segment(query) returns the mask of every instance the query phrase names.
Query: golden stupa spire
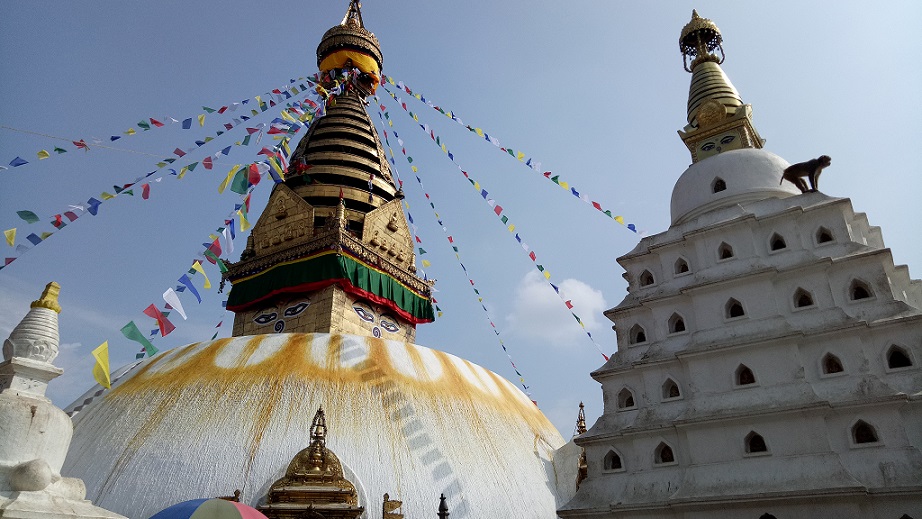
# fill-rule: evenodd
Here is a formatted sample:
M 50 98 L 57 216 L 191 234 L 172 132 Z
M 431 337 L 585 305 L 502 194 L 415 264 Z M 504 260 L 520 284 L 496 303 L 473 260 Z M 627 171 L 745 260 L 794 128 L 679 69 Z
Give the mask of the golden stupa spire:
M 582 434 L 587 432 L 586 420 L 585 419 L 584 406 L 583 402 L 580 402 L 578 416 L 576 424 L 576 434 Z
M 765 144 L 752 124 L 751 115 L 751 106 L 743 103 L 740 95 L 720 66 L 725 58 L 720 30 L 714 22 L 701 16 L 693 9 L 691 20 L 682 29 L 678 43 L 683 57 L 683 68 L 692 74 L 687 105 L 687 125 L 679 133 L 692 155 L 693 163 L 722 152 L 742 148 L 760 148 Z
M 344 26 L 349 25 L 353 25 L 364 28 L 360 8 L 361 10 L 361 3 L 357 0 L 351 0 L 346 14 L 340 24 Z
M 61 308 L 58 302 L 58 298 L 60 291 L 60 285 L 55 282 L 49 282 L 46 286 L 38 300 L 32 302 L 30 306 L 32 308 L 46 308 L 60 314 Z

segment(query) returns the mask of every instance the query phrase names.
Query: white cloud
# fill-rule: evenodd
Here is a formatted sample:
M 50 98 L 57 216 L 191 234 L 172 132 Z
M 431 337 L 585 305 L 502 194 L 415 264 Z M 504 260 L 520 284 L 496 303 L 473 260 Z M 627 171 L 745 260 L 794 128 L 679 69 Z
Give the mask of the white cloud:
M 525 275 L 517 286 L 513 312 L 505 317 L 509 333 L 528 339 L 560 345 L 569 345 L 584 339 L 585 332 L 573 317 L 571 312 L 579 316 L 586 329 L 593 333 L 602 329 L 607 321 L 601 313 L 608 307 L 600 291 L 577 279 L 566 279 L 557 284 L 563 299 L 556 293 L 539 273 L 532 271 Z M 572 311 L 566 308 L 564 300 L 569 300 L 573 305 Z

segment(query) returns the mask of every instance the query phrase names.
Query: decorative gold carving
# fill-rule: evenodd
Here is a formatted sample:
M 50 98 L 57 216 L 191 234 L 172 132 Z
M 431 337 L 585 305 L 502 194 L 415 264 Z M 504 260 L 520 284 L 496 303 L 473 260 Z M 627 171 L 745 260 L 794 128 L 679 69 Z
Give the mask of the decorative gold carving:
M 402 506 L 402 501 L 394 500 L 390 500 L 388 492 L 383 495 L 382 519 L 403 519 L 403 513 L 395 511 Z
M 709 99 L 700 106 L 696 116 L 699 128 L 703 128 L 717 124 L 727 117 L 727 112 L 725 106 L 721 103 L 713 99 Z
M 324 412 L 321 406 L 314 416 L 311 427 L 311 442 L 309 446 L 298 453 L 291 461 L 284 477 L 276 481 L 270 488 L 265 505 L 256 508 L 270 519 L 305 517 L 318 517 L 322 519 L 352 519 L 360 516 L 365 509 L 358 506 L 358 496 L 354 485 L 344 477 L 341 464 L 335 454 L 327 448 L 325 442 L 327 431 Z

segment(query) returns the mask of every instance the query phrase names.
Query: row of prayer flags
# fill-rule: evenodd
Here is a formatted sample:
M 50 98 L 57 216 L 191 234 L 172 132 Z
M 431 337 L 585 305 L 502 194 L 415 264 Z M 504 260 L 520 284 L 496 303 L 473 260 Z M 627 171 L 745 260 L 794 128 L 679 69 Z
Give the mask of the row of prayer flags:
M 453 153 L 448 149 L 446 144 L 426 124 L 419 124 L 418 120 L 394 94 L 385 88 L 391 96 L 417 124 L 448 157 L 472 186 L 490 207 L 493 213 L 497 216 L 508 231 L 512 234 L 535 265 L 536 268 L 548 282 L 565 304 L 571 315 L 577 322 L 606 361 L 609 359 L 600 346 L 593 338 L 590 331 L 586 328 L 581 319 L 572 309 L 572 302 L 561 296 L 559 288 L 550 281 L 552 275 L 543 265 L 538 263 L 536 254 L 522 239 L 516 229 L 516 225 L 510 222 L 509 217 L 504 214 L 502 206 L 489 196 L 489 192 L 477 181 L 470 176 L 455 160 Z M 411 166 L 415 173 L 419 170 Z M 395 131 L 395 137 L 399 138 Z
M 482 129 L 467 125 L 450 110 L 446 111 L 433 103 L 420 94 L 414 92 L 401 81 L 395 81 L 393 77 L 384 76 L 384 82 L 397 87 L 416 99 L 461 125 L 493 145 L 497 148 L 521 162 L 534 171 L 541 172 L 541 163 L 529 157 L 523 152 L 502 146 L 497 138 L 493 137 Z M 614 215 L 610 210 L 606 209 L 599 203 L 591 199 L 586 192 L 577 189 L 550 171 L 545 171 L 542 176 L 550 180 L 576 197 L 635 233 L 639 231 L 634 223 L 626 223 L 622 216 Z M 406 111 L 418 122 L 418 116 L 409 111 L 405 103 L 394 94 L 385 83 L 384 88 L 398 103 Z M 428 127 L 424 127 L 424 131 L 428 131 Z

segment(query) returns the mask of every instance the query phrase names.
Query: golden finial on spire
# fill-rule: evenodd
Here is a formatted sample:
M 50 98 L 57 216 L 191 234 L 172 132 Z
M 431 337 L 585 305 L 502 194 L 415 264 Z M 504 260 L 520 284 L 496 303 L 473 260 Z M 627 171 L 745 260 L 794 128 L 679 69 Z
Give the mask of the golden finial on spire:
M 583 402 L 580 402 L 579 407 L 578 418 L 576 424 L 576 432 L 578 435 L 587 432 L 587 428 L 585 419 L 584 406 Z
M 39 299 L 31 303 L 30 308 L 47 308 L 59 314 L 62 310 L 58 302 L 58 297 L 60 290 L 60 285 L 55 282 L 49 282 L 46 286 Z
M 325 437 L 327 429 L 325 421 L 325 414 L 322 405 L 321 405 L 316 412 L 311 425 L 311 442 L 319 442 L 325 445 Z
M 712 61 L 719 64 L 723 63 L 725 56 L 722 47 L 722 37 L 719 29 L 713 21 L 699 16 L 696 10 L 693 10 L 691 20 L 683 28 L 679 40 L 680 50 L 683 55 L 683 65 L 686 71 L 691 72 L 697 64 L 706 61 Z M 714 51 L 720 51 L 719 59 Z M 690 57 L 692 59 L 691 63 L 687 62 Z
M 364 27 L 361 15 L 361 3 L 357 0 L 350 0 L 350 4 L 346 14 L 343 19 L 340 25 L 348 26 Z

